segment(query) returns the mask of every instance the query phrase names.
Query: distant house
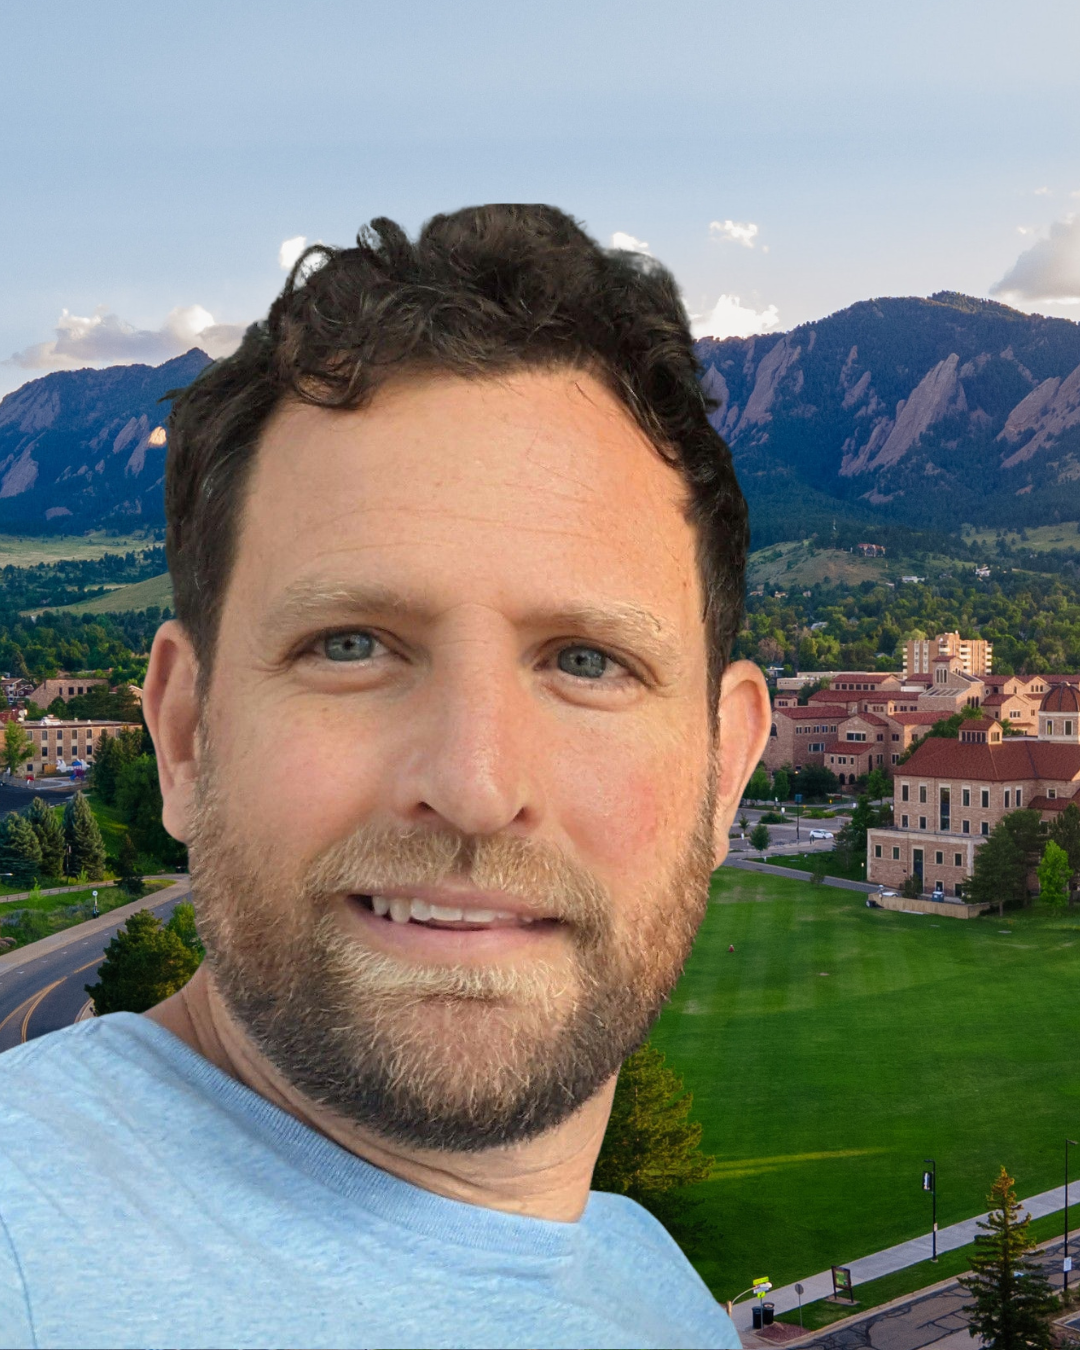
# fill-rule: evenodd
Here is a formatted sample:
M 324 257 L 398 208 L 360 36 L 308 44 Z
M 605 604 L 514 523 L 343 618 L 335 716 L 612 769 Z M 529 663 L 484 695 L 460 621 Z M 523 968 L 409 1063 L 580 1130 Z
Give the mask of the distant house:
M 71 676 L 61 673 L 57 678 L 44 680 L 33 689 L 29 696 L 30 700 L 42 707 L 48 707 L 57 697 L 67 702 L 70 698 L 89 693 L 92 688 L 103 686 L 108 687 L 108 680 L 101 677 L 93 677 Z
M 857 544 L 856 549 L 863 557 L 873 557 L 884 556 L 886 552 L 885 546 L 875 543 L 864 543 Z
M 989 566 L 983 565 L 975 568 L 975 575 L 980 578 L 984 579 L 990 577 L 990 570 Z

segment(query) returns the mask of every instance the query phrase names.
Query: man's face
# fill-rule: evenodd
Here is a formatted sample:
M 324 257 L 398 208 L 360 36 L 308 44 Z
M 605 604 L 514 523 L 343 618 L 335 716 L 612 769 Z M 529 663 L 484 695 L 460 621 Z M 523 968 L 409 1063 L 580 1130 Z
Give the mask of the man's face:
M 693 531 L 683 518 L 684 487 L 616 400 L 590 375 L 560 370 L 473 381 L 441 376 L 389 385 L 360 413 L 286 405 L 264 433 L 246 499 L 199 736 L 199 773 L 189 831 L 194 896 L 213 980 L 237 1022 L 291 1084 L 341 1117 L 413 1146 L 471 1150 L 527 1138 L 560 1122 L 597 1092 L 644 1036 L 678 977 L 703 914 L 713 859 L 714 766 L 708 726 L 705 637 Z

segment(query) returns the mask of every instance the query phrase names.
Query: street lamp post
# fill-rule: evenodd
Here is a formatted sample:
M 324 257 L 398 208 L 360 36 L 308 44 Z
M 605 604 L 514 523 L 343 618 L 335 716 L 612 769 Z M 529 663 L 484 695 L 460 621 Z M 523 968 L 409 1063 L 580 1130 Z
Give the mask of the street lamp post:
M 1067 1294 L 1071 1267 L 1071 1259 L 1069 1255 L 1069 1205 L 1068 1192 L 1069 1178 L 1068 1151 L 1070 1146 L 1077 1146 L 1076 1142 L 1066 1138 L 1065 1143 L 1065 1171 L 1064 1240 L 1063 1263 L 1063 1295 Z
M 923 1162 L 930 1165 L 931 1171 L 923 1173 L 923 1189 L 930 1191 L 932 1198 L 932 1253 L 931 1260 L 936 1263 L 938 1259 L 936 1242 L 937 1234 L 936 1205 L 936 1161 L 927 1157 Z

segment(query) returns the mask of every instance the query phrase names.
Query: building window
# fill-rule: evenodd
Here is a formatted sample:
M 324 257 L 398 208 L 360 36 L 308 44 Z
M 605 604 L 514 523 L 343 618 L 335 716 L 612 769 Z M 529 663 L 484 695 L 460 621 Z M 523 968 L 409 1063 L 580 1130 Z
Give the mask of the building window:
M 775 723 L 771 726 L 771 730 L 770 734 L 772 738 L 777 736 L 777 728 Z
M 935 861 L 937 865 L 943 865 L 943 851 L 936 851 L 935 857 Z
M 981 822 L 981 833 L 984 837 L 989 835 L 989 823 L 985 820 Z
M 990 790 L 984 787 L 981 791 L 981 805 L 983 809 L 988 809 L 990 804 Z
M 1011 797 L 1011 791 L 1008 789 L 1004 789 L 1004 807 L 1006 810 L 1010 809 Z
M 894 732 L 892 735 L 892 741 L 899 741 L 900 737 L 899 733 Z
M 951 789 L 947 786 L 939 786 L 939 827 L 942 832 L 950 831 Z
M 926 817 L 920 815 L 919 820 L 919 826 L 920 830 L 924 830 L 927 828 Z
M 882 854 L 882 846 L 879 844 L 874 846 L 875 850 L 874 854 L 875 858 L 881 858 Z
M 964 834 L 970 834 L 970 821 L 965 819 L 961 824 L 961 832 Z
M 899 756 L 895 753 L 892 753 L 891 760 L 892 764 L 897 764 Z
M 901 819 L 902 828 L 905 829 L 909 828 L 909 818 L 907 815 L 903 815 Z
M 901 800 L 905 802 L 909 801 L 909 784 L 904 782 L 901 786 Z
M 927 788 L 925 784 L 919 786 L 919 801 L 921 805 L 927 802 Z
M 899 846 L 893 846 L 892 851 L 892 856 L 893 860 L 899 860 L 900 856 L 900 850 Z
M 1047 793 L 1049 799 L 1056 799 L 1056 788 L 1052 787 L 1048 789 L 1048 795 Z
M 1054 724 L 1053 720 L 1047 720 L 1046 725 L 1046 734 L 1052 736 L 1054 733 Z
M 1016 808 L 1020 808 L 1022 804 L 1022 789 L 1018 787 L 1015 790 L 1015 804 Z
M 954 853 L 954 866 L 959 868 L 963 866 L 963 855 L 960 853 Z
M 971 803 L 970 800 L 970 788 L 965 786 L 962 790 L 962 806 L 969 807 Z

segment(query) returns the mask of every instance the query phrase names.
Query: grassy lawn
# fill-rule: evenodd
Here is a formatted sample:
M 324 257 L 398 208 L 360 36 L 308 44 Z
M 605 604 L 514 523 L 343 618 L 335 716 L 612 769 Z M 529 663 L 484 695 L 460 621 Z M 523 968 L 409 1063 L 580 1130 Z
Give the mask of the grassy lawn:
M 12 950 L 83 922 L 92 916 L 92 888 L 91 884 L 84 889 L 51 896 L 44 895 L 36 899 L 23 899 L 0 904 L 0 937 L 16 939 L 13 947 L 4 950 Z M 131 897 L 117 887 L 98 887 L 98 911 L 101 915 L 131 902 Z M 144 882 L 145 893 L 152 893 L 171 885 L 167 880 Z
M 812 870 L 815 865 L 820 865 L 824 861 L 826 875 L 858 881 L 865 880 L 865 860 L 856 858 L 846 867 L 842 865 L 839 857 L 831 852 L 817 852 L 815 853 L 800 853 L 785 855 L 769 855 L 766 860 L 768 863 L 799 870 Z
M 1080 912 L 1056 916 L 1030 911 L 965 921 L 866 909 L 863 895 L 796 880 L 723 868 L 714 879 L 712 903 L 685 973 L 651 1037 L 694 1093 L 693 1117 L 704 1125 L 703 1147 L 717 1159 L 712 1178 L 687 1192 L 687 1219 L 698 1223 L 697 1235 L 682 1239 L 693 1262 L 718 1297 L 728 1298 L 765 1274 L 778 1286 L 924 1233 L 930 1225 L 929 1199 L 921 1189 L 923 1158 L 937 1158 L 941 1227 L 986 1210 L 986 1195 L 1000 1164 L 1009 1168 L 1021 1197 L 1061 1184 L 1063 1138 L 1080 1128 L 1080 999 Z

